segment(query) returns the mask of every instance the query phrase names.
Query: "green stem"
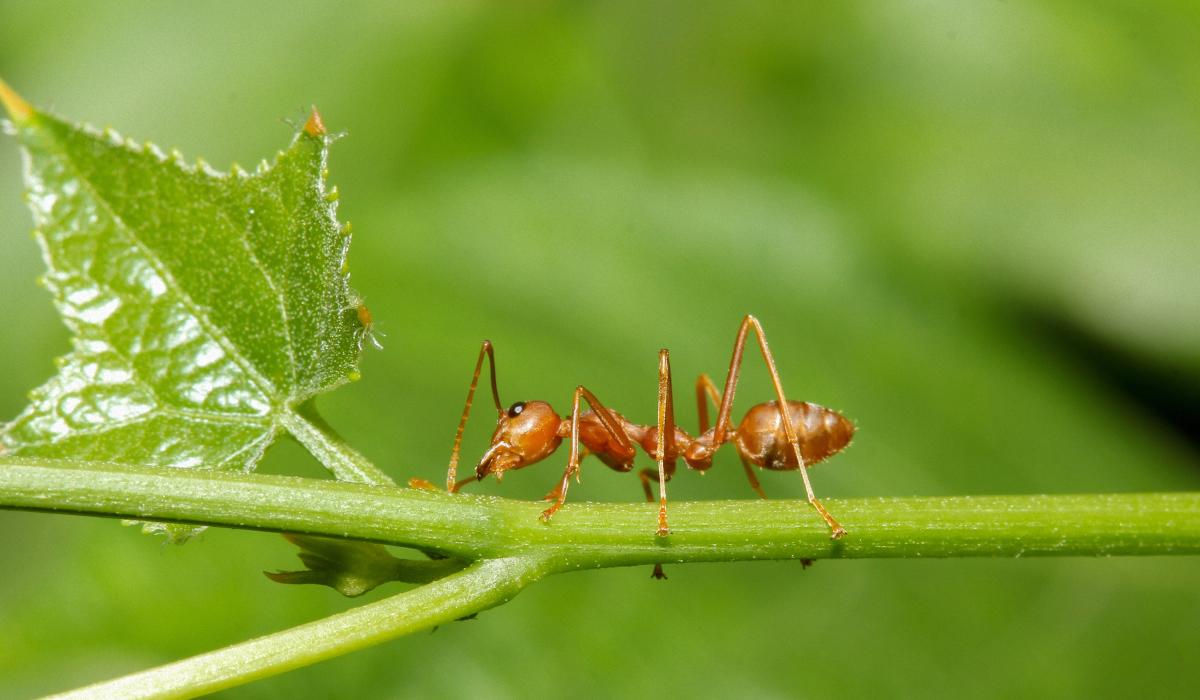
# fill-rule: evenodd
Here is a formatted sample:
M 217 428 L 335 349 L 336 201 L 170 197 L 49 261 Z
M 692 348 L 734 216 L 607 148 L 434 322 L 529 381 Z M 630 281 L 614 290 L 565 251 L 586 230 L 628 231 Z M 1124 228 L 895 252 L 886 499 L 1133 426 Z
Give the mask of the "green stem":
M 312 400 L 300 405 L 294 412 L 283 412 L 279 423 L 340 481 L 377 485 L 394 485 L 394 481 L 342 438 L 318 413 Z
M 829 500 L 827 505 L 849 529 L 847 537 L 834 542 L 818 516 L 802 501 L 739 501 L 671 503 L 671 536 L 655 536 L 657 509 L 653 504 L 571 504 L 546 525 L 537 520 L 542 505 L 502 499 L 310 479 L 199 470 L 158 469 L 31 458 L 0 458 L 0 508 L 161 520 L 359 539 L 439 551 L 475 564 L 414 590 L 303 626 L 77 691 L 66 697 L 190 697 L 265 677 L 468 615 L 508 600 L 530 582 L 551 573 L 587 568 L 655 563 L 803 558 L 1200 554 L 1200 493 L 868 499 Z
M 28 458 L 0 459 L 0 507 L 194 523 L 359 539 L 437 551 L 466 560 L 509 557 L 538 551 L 547 555 L 556 571 L 650 563 L 810 558 L 1200 554 L 1200 493 L 914 498 L 831 499 L 825 503 L 851 533 L 836 542 L 808 504 L 800 501 L 673 502 L 670 506 L 671 536 L 655 537 L 656 507 L 648 504 L 569 504 L 547 525 L 538 520 L 541 504 L 502 499 L 288 477 L 196 470 L 152 469 Z
M 507 601 L 546 572 L 545 563 L 536 556 L 527 556 L 480 561 L 465 570 L 415 589 L 307 624 L 138 673 L 64 693 L 56 698 L 170 698 L 193 697 L 257 680 L 452 621 Z

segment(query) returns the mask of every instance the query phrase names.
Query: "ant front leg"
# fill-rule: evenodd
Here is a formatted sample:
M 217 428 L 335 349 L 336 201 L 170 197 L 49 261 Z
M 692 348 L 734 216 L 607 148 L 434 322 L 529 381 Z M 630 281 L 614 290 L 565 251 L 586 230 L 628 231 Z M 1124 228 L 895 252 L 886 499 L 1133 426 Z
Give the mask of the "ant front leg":
M 622 453 L 628 454 L 630 459 L 637 453 L 624 429 L 595 395 L 583 386 L 577 386 L 573 394 L 572 409 L 570 421 L 570 446 L 568 462 L 558 486 L 548 495 L 554 497 L 554 502 L 539 517 L 547 523 L 565 502 L 572 475 L 578 479 L 580 462 L 585 451 L 580 449 L 579 433 L 580 399 L 586 400 L 605 431 L 614 439 Z
M 560 483 L 544 496 L 542 500 L 549 501 L 558 501 L 561 491 L 561 483 Z M 580 464 L 592 453 L 585 447 L 581 447 L 580 450 L 578 460 L 578 464 Z M 577 468 L 576 476 L 576 480 L 579 481 Z
M 784 431 L 794 455 L 805 486 L 808 501 L 828 525 L 833 539 L 840 539 L 847 532 L 829 513 L 815 495 L 809 477 L 780 377 L 760 323 L 753 315 L 746 315 L 739 329 L 732 356 L 715 429 L 715 444 L 719 445 L 729 439 L 726 434 L 745 344 L 749 330 L 753 328 L 776 393 Z
M 433 483 L 423 478 L 417 477 L 411 477 L 408 482 L 409 488 L 421 490 L 434 491 L 440 490 Z M 457 493 L 464 486 L 479 479 L 475 476 L 471 476 L 457 481 L 447 490 L 451 493 Z

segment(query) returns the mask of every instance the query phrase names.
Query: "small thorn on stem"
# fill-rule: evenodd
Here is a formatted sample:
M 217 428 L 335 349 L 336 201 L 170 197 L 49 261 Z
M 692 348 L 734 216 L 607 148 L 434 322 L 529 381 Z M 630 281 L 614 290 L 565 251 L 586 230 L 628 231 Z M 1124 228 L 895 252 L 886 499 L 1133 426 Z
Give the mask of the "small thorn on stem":
M 34 110 L 24 99 L 2 80 L 0 80 L 0 102 L 11 118 L 14 122 L 19 123 L 27 121 L 32 117 Z
M 321 117 L 315 106 L 310 115 L 303 128 L 304 132 L 310 136 L 315 137 L 322 137 L 327 133 Z

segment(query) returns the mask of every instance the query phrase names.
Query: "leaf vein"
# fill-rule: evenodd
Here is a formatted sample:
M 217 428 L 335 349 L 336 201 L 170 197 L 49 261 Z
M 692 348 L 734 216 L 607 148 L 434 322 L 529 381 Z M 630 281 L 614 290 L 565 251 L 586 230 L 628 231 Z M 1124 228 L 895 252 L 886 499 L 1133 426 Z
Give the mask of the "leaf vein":
M 61 147 L 61 152 L 81 183 L 87 188 L 94 198 L 112 218 L 119 228 L 146 257 L 149 263 L 164 280 L 179 296 L 181 300 L 212 340 L 222 347 L 236 365 L 246 373 L 248 378 L 270 403 L 275 386 L 268 379 L 260 374 L 255 367 L 245 360 L 237 348 L 200 308 L 153 250 L 143 242 L 133 227 L 127 224 L 106 199 L 102 197 L 93 183 L 87 178 L 66 147 Z
M 266 283 L 274 295 L 280 312 L 285 340 L 285 345 L 289 360 L 289 368 L 291 380 L 291 388 L 295 388 L 297 381 L 297 360 L 291 331 L 290 316 L 288 309 L 286 296 L 276 283 L 271 273 L 258 257 L 250 241 L 247 228 L 240 228 L 239 233 L 239 239 L 251 263 L 262 275 Z M 223 218 L 232 230 L 238 230 L 225 213 L 218 214 Z

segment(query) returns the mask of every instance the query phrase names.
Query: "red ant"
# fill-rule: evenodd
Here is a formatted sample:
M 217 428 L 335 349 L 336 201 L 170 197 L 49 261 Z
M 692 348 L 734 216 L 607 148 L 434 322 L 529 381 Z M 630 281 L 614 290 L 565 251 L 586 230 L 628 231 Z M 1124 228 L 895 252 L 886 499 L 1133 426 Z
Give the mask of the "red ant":
M 570 455 L 560 482 L 545 498 L 554 502 L 540 515 L 547 522 L 564 503 L 572 475 L 578 479 L 580 460 L 590 452 L 615 471 L 631 472 L 637 444 L 657 462 L 657 472 L 645 468 L 638 473 L 648 501 L 653 502 L 651 482 L 657 475 L 659 490 L 658 536 L 667 536 L 666 483 L 673 476 L 679 457 L 692 469 L 703 472 L 711 467 L 714 452 L 725 443 L 734 442 L 751 486 L 761 497 L 766 498 L 752 467 L 801 472 L 808 500 L 829 526 L 834 540 L 847 533 L 815 496 L 805 468 L 837 453 L 849 444 L 856 426 L 835 411 L 812 403 L 786 400 L 781 381 L 759 320 L 748 314 L 739 327 L 723 393 L 719 394 L 710 378 L 702 373 L 695 384 L 701 434 L 693 438 L 674 424 L 672 382 L 668 349 L 659 350 L 658 425 L 637 425 L 604 405 L 584 386 L 575 387 L 570 417 L 560 417 L 546 401 L 517 402 L 504 410 L 498 395 L 493 347 L 489 340 L 483 341 L 451 453 L 446 484 L 450 493 L 494 473 L 499 482 L 505 472 L 537 463 L 554 453 L 564 439 L 570 437 Z M 499 418 L 488 449 L 480 459 L 472 477 L 456 479 L 462 439 L 485 355 L 489 361 L 492 395 Z M 748 330 L 753 328 L 778 398 L 752 407 L 735 430 L 729 420 Z M 720 408 L 715 425 L 709 428 L 707 398 Z M 586 399 L 592 410 L 580 411 L 580 398 Z M 432 486 L 414 478 L 413 485 Z

